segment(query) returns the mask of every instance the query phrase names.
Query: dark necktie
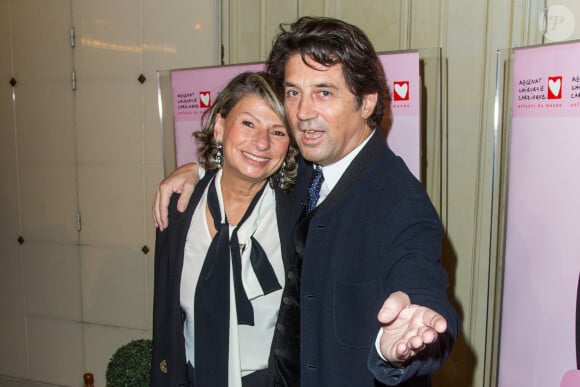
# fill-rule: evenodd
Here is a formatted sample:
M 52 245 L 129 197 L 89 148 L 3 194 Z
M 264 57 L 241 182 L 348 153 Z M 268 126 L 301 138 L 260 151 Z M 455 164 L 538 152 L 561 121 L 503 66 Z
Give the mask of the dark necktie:
M 256 194 L 238 225 L 229 238 L 229 224 L 221 222 L 221 214 L 214 181 L 210 185 L 208 191 L 208 205 L 217 232 L 210 245 L 197 283 L 194 301 L 195 363 L 195 373 L 196 387 L 228 387 L 228 368 L 230 309 L 230 253 L 232 261 L 233 278 L 237 312 L 238 324 L 254 325 L 254 316 L 252 306 L 243 287 L 241 276 L 241 254 L 237 231 L 252 212 L 263 192 L 264 187 Z M 281 288 L 275 276 L 274 270 L 260 245 L 252 237 L 251 263 L 265 294 Z
M 316 165 L 313 172 L 309 186 L 307 192 L 307 201 L 306 214 L 310 214 L 316 207 L 320 194 L 321 187 L 324 177 L 320 166 Z

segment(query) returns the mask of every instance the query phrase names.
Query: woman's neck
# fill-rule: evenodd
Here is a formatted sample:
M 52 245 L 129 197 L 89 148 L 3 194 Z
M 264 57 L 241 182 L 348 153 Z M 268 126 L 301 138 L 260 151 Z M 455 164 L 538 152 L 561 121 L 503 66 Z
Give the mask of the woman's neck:
M 259 182 L 253 183 L 232 178 L 226 174 L 222 174 L 221 185 L 221 190 L 224 204 L 224 208 L 229 224 L 233 225 L 237 225 L 241 220 L 249 206 L 252 200 L 262 187 L 266 184 L 267 180 L 263 180 Z

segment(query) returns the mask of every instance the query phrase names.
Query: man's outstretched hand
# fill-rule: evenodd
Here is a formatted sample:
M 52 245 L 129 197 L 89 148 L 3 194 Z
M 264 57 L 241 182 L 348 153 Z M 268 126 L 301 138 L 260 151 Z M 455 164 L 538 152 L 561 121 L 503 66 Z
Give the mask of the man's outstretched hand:
M 382 326 L 383 332 L 380 341 L 380 348 L 382 356 L 390 363 L 396 365 L 402 365 L 413 358 L 429 344 L 436 342 L 438 335 L 444 333 L 447 328 L 447 322 L 443 316 L 427 307 L 413 304 L 406 293 L 399 291 L 391 294 L 384 303 L 378 315 L 378 319 Z

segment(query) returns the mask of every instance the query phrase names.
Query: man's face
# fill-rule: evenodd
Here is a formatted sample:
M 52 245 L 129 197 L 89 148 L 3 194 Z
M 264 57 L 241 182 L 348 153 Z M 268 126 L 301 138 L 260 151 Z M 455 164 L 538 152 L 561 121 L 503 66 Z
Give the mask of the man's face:
M 371 115 L 376 103 L 376 94 L 366 95 L 363 99 L 362 106 L 355 110 L 355 95 L 350 91 L 343 74 L 342 65 L 338 64 L 328 67 L 322 65 L 307 58 L 308 64 L 304 63 L 300 54 L 293 54 L 287 61 L 285 69 L 285 109 L 291 128 L 295 135 L 297 143 L 304 158 L 317 164 L 324 166 L 332 164 L 340 160 L 364 141 L 372 131 L 365 119 Z

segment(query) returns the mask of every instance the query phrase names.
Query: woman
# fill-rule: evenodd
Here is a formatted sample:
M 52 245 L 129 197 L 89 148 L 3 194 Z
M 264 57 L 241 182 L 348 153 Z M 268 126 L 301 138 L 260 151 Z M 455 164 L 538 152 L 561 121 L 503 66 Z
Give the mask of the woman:
M 197 186 L 185 213 L 176 212 L 176 197 L 172 198 L 170 209 L 170 227 L 156 235 L 153 348 L 151 386 L 242 387 L 261 387 L 273 384 L 274 376 L 268 369 L 268 360 L 285 277 L 277 219 L 275 190 L 292 188 L 297 166 L 295 158 L 298 152 L 287 125 L 282 102 L 273 90 L 269 76 L 264 73 L 243 73 L 234 78 L 219 94 L 210 110 L 205 113 L 203 129 L 194 135 L 200 143 L 200 162 L 208 173 Z

